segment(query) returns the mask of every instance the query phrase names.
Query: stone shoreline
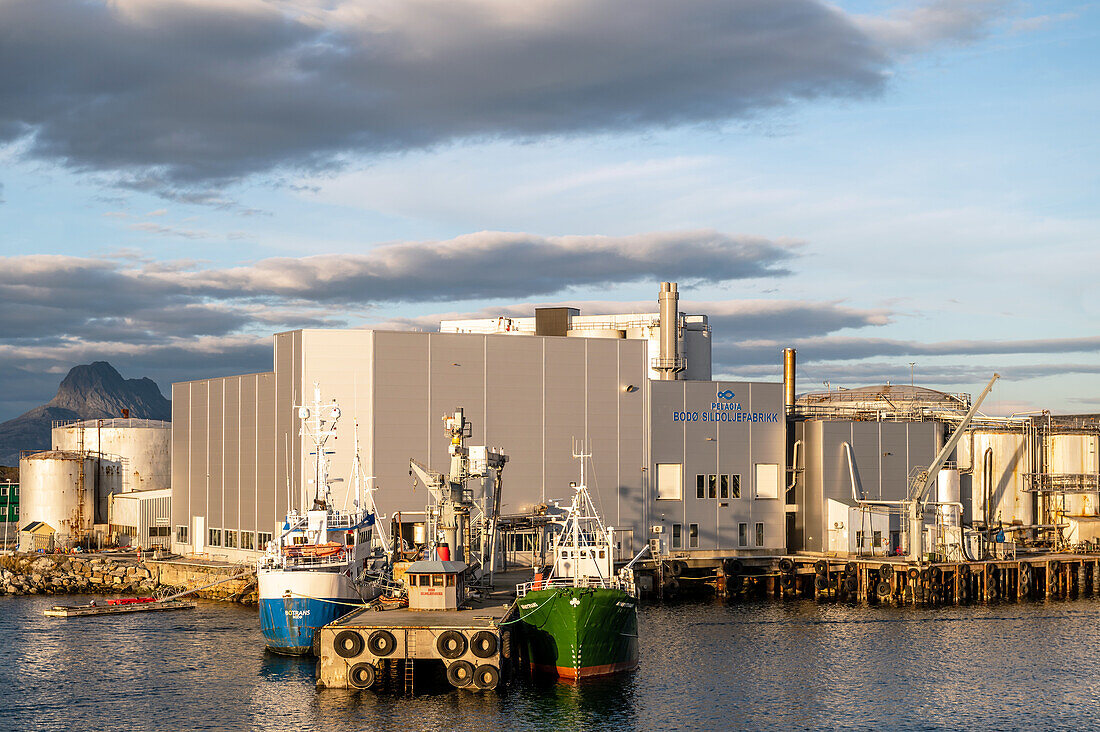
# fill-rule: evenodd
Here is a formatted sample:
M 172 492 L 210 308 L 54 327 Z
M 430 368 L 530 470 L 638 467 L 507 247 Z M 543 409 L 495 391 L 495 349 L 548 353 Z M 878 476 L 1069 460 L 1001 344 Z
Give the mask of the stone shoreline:
M 123 594 L 149 596 L 155 593 L 166 594 L 201 587 L 240 572 L 241 567 L 233 565 L 215 565 L 173 560 L 138 560 L 134 557 L 114 557 L 101 555 L 16 553 L 0 556 L 0 595 L 15 595 Z M 193 593 L 193 597 L 251 604 L 256 603 L 254 574 Z

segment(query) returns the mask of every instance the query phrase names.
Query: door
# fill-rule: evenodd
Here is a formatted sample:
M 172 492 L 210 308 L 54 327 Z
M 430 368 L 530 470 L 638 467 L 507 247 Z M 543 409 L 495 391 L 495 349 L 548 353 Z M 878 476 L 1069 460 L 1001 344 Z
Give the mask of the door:
M 205 519 L 201 516 L 194 516 L 194 532 L 193 539 L 194 553 L 201 554 L 205 552 Z
M 633 558 L 634 554 L 633 545 L 633 529 L 614 529 L 614 560 L 617 562 L 626 562 Z

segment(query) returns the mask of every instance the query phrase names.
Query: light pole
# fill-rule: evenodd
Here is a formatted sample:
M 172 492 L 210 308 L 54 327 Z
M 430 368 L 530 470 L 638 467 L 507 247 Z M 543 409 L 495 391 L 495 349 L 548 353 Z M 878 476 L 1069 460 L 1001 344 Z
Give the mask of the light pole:
M 911 387 L 914 387 L 914 372 L 915 362 L 909 362 L 910 369 L 911 375 Z

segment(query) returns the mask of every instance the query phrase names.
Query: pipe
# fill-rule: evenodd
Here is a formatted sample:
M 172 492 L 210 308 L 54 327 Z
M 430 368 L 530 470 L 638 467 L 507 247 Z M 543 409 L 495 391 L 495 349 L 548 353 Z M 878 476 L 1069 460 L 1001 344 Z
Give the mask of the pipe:
M 983 483 L 985 490 L 985 496 L 983 516 L 984 516 L 984 523 L 987 527 L 991 524 L 992 518 L 991 504 L 992 500 L 992 489 L 993 451 L 991 447 L 987 447 L 983 456 Z
M 802 443 L 802 440 L 796 440 L 793 446 L 791 466 L 791 482 L 787 487 L 787 491 L 793 490 L 795 488 L 797 480 L 797 473 L 796 473 L 798 462 L 799 449 Z
M 660 372 L 660 380 L 676 380 L 680 361 L 678 354 L 678 295 L 677 284 L 673 282 L 662 282 L 658 300 L 661 334 L 658 368 Z
M 845 449 L 846 453 L 850 477 L 853 500 L 860 505 L 905 505 L 906 501 L 900 500 L 894 501 L 879 499 L 867 499 L 858 497 L 856 489 L 857 481 L 855 474 L 854 458 L 851 445 L 847 442 L 841 443 Z
M 792 348 L 785 348 L 783 352 L 783 395 L 785 412 L 789 414 L 793 411 L 795 403 L 796 375 L 796 349 Z

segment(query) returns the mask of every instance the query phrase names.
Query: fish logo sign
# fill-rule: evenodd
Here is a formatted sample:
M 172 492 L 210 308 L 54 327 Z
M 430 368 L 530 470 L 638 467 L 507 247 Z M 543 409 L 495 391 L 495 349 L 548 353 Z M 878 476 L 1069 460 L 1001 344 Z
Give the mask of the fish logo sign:
M 727 390 L 721 391 L 717 393 L 717 397 L 726 400 L 731 400 L 735 397 L 735 393 L 731 390 Z

